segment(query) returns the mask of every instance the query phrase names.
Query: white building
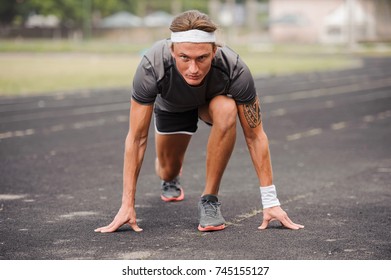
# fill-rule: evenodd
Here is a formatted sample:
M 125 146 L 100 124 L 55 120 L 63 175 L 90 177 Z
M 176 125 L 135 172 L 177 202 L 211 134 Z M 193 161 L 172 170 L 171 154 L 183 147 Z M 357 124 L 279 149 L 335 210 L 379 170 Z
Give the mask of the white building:
M 351 40 L 358 41 L 372 41 L 384 38 L 391 38 L 391 17 L 387 16 L 390 6 L 383 1 L 361 0 L 270 0 L 270 33 L 271 37 L 274 42 L 292 42 L 315 43 L 346 43 Z M 389 31 L 384 32 L 384 26 L 388 26 Z

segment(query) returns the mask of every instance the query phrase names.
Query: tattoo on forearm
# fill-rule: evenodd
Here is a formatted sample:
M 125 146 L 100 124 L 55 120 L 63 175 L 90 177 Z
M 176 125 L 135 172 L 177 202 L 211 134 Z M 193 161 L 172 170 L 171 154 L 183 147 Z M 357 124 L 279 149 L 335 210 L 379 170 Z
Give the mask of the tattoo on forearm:
M 257 97 L 252 103 L 244 105 L 244 115 L 247 121 L 248 125 L 252 128 L 254 128 L 261 124 L 261 114 L 260 109 L 259 98 Z

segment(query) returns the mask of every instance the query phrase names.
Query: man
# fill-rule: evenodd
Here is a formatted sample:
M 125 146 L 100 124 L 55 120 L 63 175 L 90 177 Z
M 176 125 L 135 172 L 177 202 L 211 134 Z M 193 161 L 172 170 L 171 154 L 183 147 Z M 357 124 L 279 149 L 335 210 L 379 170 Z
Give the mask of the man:
M 180 175 L 185 153 L 192 135 L 196 132 L 198 119 L 212 125 L 207 146 L 205 188 L 198 204 L 200 220 L 198 230 L 203 231 L 221 230 L 225 228 L 225 221 L 220 211 L 220 204 L 217 197 L 221 180 L 235 144 L 237 115 L 240 121 L 255 169 L 259 179 L 263 210 L 263 222 L 259 228 L 266 229 L 270 220 L 279 220 L 286 228 L 299 229 L 304 227 L 292 222 L 280 205 L 272 179 L 272 170 L 267 136 L 263 130 L 259 102 L 252 77 L 247 67 L 233 51 L 226 47 L 217 47 L 214 33 L 217 28 L 208 16 L 198 11 L 189 11 L 181 14 L 174 19 L 170 27 L 172 38 L 157 42 L 144 56 L 135 74 L 132 94 L 129 131 L 126 138 L 123 177 L 123 189 L 122 204 L 116 216 L 109 225 L 96 229 L 97 232 L 113 232 L 123 225 L 128 223 L 134 231 L 142 231 L 136 222 L 135 201 L 136 184 L 146 148 L 149 127 L 153 113 L 155 118 L 156 158 L 156 172 L 162 181 L 161 199 L 168 202 L 184 200 L 184 192 L 180 184 Z

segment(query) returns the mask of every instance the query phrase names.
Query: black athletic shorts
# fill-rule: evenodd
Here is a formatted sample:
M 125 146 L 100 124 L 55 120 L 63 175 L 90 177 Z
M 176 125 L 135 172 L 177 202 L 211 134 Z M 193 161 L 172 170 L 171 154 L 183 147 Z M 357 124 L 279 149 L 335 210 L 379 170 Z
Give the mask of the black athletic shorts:
M 186 134 L 193 135 L 197 131 L 198 125 L 198 108 L 189 111 L 181 112 L 169 112 L 161 110 L 156 107 L 154 108 L 155 118 L 155 129 L 158 134 Z

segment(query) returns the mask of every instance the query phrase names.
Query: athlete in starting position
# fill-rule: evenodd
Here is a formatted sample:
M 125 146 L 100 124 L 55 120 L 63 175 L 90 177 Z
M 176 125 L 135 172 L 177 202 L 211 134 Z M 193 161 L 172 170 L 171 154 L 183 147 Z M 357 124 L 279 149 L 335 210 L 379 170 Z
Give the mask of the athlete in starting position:
M 126 138 L 123 177 L 123 189 L 122 204 L 111 224 L 94 230 L 98 232 L 113 232 L 123 225 L 128 223 L 134 231 L 142 231 L 136 222 L 135 201 L 136 185 L 147 144 L 148 132 L 153 112 L 155 117 L 156 159 L 156 173 L 161 179 L 161 198 L 167 202 L 184 200 L 184 192 L 180 184 L 180 174 L 185 153 L 192 136 L 196 131 L 198 118 L 211 125 L 211 129 L 207 146 L 205 188 L 198 204 L 200 221 L 198 228 L 201 232 L 225 229 L 225 221 L 220 211 L 220 204 L 217 197 L 222 177 L 233 150 L 236 137 L 236 122 L 238 116 L 259 181 L 263 211 L 263 222 L 258 229 L 265 229 L 271 220 L 279 220 L 286 228 L 299 229 L 304 226 L 292 222 L 286 213 L 280 206 L 273 183 L 271 162 L 268 141 L 262 125 L 259 100 L 257 96 L 252 75 L 249 70 L 236 53 L 226 47 L 221 47 L 216 44 L 215 34 L 216 26 L 205 14 L 192 10 L 178 15 L 170 25 L 171 38 L 157 42 L 143 57 L 134 77 L 131 103 L 129 131 Z

